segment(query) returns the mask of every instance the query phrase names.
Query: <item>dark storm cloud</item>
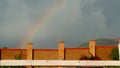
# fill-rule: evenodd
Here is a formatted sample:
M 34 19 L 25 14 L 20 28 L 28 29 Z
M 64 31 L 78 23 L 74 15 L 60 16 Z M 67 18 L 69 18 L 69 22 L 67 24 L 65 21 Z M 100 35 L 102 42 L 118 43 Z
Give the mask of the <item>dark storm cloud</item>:
M 113 23 L 118 24 L 119 24 L 120 18 L 120 10 L 119 6 L 120 8 L 119 2 L 120 4 L 120 0 L 113 0 L 115 1 L 111 0 L 98 0 L 96 4 L 98 5 L 95 5 L 103 9 L 103 13 L 106 19 L 106 24 L 107 22 L 108 27 L 112 26 L 112 24 L 115 24 Z
M 120 18 L 119 20 L 120 16 L 119 12 L 120 10 L 118 6 L 120 6 L 119 3 L 120 1 L 118 0 L 112 1 L 114 0 L 66 0 L 66 1 L 65 5 L 61 5 L 61 9 L 60 7 L 53 15 L 49 20 L 49 21 L 44 23 L 46 24 L 42 26 L 41 27 L 32 39 L 33 44 L 34 42 L 34 47 L 49 48 L 57 48 L 57 45 L 58 41 L 62 40 L 65 41 L 65 46 L 68 47 L 76 47 L 80 45 L 80 43 L 87 41 L 91 39 L 95 39 L 103 37 L 106 38 L 118 38 L 120 35 L 120 31 L 118 31 L 120 24 L 119 25 Z M 42 18 L 48 11 L 46 11 L 59 2 L 58 0 L 0 0 L 0 36 L 1 40 L 5 40 L 1 42 L 0 47 L 6 46 L 11 47 L 19 47 L 18 45 L 20 44 L 31 31 L 34 28 L 38 21 L 40 21 Z

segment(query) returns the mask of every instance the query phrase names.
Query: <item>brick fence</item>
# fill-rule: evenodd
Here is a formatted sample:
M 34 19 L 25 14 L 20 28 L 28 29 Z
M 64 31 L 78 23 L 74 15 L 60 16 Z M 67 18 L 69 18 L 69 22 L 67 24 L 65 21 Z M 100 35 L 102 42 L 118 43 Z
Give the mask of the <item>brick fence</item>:
M 14 60 L 15 58 L 15 56 L 19 56 L 19 54 L 21 54 L 21 58 L 20 59 L 26 60 L 24 59 L 31 60 L 79 60 L 82 54 L 83 55 L 90 56 L 89 51 L 94 57 L 95 55 L 98 56 L 103 60 L 113 60 L 109 57 L 109 53 L 110 54 L 112 49 L 118 47 L 117 45 L 109 45 L 105 46 L 97 45 L 96 44 L 94 40 L 90 40 L 89 43 L 89 47 L 87 48 L 88 47 L 84 48 L 65 48 L 65 43 L 63 42 L 59 42 L 58 45 L 58 49 L 41 49 L 43 48 L 39 49 L 33 49 L 31 48 L 35 45 L 32 43 L 28 43 L 27 45 L 27 49 L 22 49 L 6 48 L 1 48 L 0 51 L 0 59 L 5 60 L 5 59 L 9 60 L 7 59 Z
M 83 55 L 90 56 L 89 52 L 94 56 L 98 56 L 103 60 L 113 60 L 109 57 L 109 53 L 110 54 L 112 49 L 118 47 L 117 45 L 112 45 L 104 46 L 98 45 L 96 46 L 95 40 L 90 40 L 89 43 L 89 48 L 67 48 L 63 47 L 65 46 L 65 43 L 63 42 L 59 42 L 58 45 L 58 49 L 33 49 L 31 48 L 35 45 L 31 43 L 28 43 L 27 45 L 27 49 L 14 49 L 6 48 L 0 49 L 0 59 L 3 60 L 7 60 L 5 59 L 10 60 L 15 60 L 15 57 L 20 55 L 21 53 L 21 57 L 20 59 L 24 60 L 28 59 L 26 60 L 79 60 L 82 54 Z M 29 65 L 28 68 L 31 68 Z M 61 68 L 61 66 L 59 67 Z

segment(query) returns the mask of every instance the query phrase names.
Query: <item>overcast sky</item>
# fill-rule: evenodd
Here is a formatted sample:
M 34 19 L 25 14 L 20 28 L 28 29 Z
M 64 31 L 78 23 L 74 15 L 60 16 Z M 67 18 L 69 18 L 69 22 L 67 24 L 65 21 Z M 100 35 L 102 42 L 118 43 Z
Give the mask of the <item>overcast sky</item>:
M 58 42 L 61 40 L 65 42 L 65 47 L 77 47 L 83 42 L 85 42 L 89 40 L 93 40 L 99 38 L 120 38 L 120 4 L 120 0 L 66 0 L 64 4 L 59 6 L 61 6 L 61 8 L 59 7 L 57 7 L 55 11 L 56 11 L 54 15 L 54 12 L 53 15 L 45 24 L 42 28 L 38 30 L 31 42 L 35 43 L 34 44 L 33 48 L 57 48 L 58 46 Z M 13 48 L 19 47 L 20 44 L 31 31 L 35 26 L 38 23 L 42 23 L 37 21 L 39 21 L 47 14 L 45 13 L 50 11 L 52 6 L 57 6 L 57 3 L 58 5 L 60 1 L 62 2 L 64 1 L 58 0 L 0 0 L 0 46 L 1 48 L 5 46 L 8 47 L 15 47 Z

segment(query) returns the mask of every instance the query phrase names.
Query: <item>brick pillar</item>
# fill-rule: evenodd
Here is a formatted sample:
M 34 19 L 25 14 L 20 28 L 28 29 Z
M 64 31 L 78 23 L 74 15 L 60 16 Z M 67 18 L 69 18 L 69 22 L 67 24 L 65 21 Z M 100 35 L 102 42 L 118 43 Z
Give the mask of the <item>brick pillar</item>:
M 58 56 L 59 60 L 64 60 L 64 42 L 61 41 L 58 43 L 58 47 L 59 57 Z M 57 67 L 60 68 L 64 68 L 61 66 Z
M 64 60 L 64 42 L 59 42 L 58 47 L 59 45 L 58 51 L 59 49 L 59 58 L 60 60 Z
M 32 43 L 28 43 L 27 46 L 27 60 L 32 60 L 32 46 L 33 44 Z M 32 66 L 28 66 L 25 68 L 32 68 Z
M 89 51 L 94 57 L 95 55 L 95 44 L 96 46 L 95 40 L 90 40 L 89 43 Z

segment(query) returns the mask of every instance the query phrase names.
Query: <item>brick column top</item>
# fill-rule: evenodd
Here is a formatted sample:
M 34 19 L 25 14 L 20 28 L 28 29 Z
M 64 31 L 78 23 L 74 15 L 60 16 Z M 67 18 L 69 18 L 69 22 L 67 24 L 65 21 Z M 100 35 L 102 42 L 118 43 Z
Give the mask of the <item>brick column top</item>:
M 33 45 L 33 43 L 27 43 L 27 45 Z
M 59 41 L 59 43 L 64 43 L 64 41 Z

